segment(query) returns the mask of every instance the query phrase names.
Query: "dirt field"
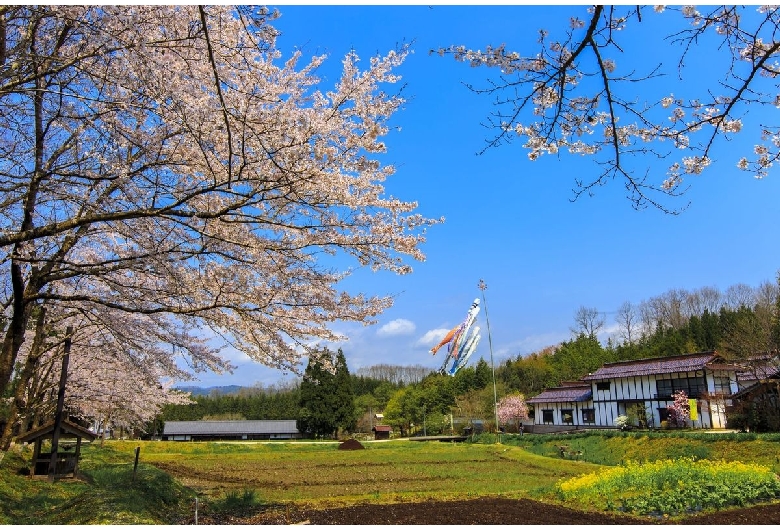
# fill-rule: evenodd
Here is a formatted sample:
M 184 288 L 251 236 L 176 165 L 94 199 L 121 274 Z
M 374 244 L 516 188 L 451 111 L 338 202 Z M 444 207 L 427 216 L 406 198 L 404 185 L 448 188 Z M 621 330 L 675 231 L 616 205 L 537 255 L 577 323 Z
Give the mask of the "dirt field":
M 201 518 L 198 524 L 286 524 L 341 525 L 379 525 L 490 524 L 605 525 L 673 524 L 680 525 L 705 525 L 709 524 L 728 525 L 757 525 L 780 524 L 780 503 L 720 511 L 716 513 L 693 516 L 683 520 L 669 520 L 650 518 L 638 518 L 605 514 L 581 512 L 528 500 L 490 499 L 476 499 L 460 501 L 386 505 L 361 505 L 350 507 L 316 511 L 302 510 L 298 511 L 272 510 L 241 518 L 230 517 L 223 520 Z

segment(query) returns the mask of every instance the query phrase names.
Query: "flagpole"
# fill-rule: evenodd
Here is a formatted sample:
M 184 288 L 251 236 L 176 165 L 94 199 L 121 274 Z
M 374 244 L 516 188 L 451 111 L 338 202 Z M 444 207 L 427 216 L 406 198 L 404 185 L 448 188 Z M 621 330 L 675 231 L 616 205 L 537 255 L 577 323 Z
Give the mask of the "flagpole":
M 493 359 L 493 354 L 492 341 L 489 322 L 487 306 L 484 292 L 488 288 L 484 281 L 480 278 L 478 286 L 482 293 L 483 306 L 484 306 L 488 334 L 488 338 L 491 362 L 494 396 L 494 403 L 495 425 L 497 439 L 500 444 L 500 434 L 497 407 L 497 395 L 494 364 Z

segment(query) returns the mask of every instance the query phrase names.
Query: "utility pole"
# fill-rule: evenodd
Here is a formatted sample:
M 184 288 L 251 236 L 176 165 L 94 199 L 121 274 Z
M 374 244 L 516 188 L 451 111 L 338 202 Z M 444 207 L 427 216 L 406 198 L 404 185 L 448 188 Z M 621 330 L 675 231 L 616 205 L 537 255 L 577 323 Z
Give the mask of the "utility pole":
M 487 286 L 484 280 L 480 279 L 478 285 L 479 288 L 482 292 L 483 305 L 485 310 L 485 314 L 487 326 L 491 363 L 494 397 L 494 403 L 495 425 L 497 439 L 500 444 L 499 423 L 497 409 L 497 395 L 493 354 L 492 341 L 489 322 L 487 306 L 485 296 L 485 292 Z

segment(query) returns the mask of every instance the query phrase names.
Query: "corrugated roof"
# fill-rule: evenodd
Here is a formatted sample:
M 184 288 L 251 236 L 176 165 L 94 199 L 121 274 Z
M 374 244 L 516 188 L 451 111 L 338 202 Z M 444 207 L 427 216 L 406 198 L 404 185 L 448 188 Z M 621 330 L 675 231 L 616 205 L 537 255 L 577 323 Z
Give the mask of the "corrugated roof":
M 581 402 L 590 400 L 592 397 L 592 390 L 590 386 L 570 386 L 554 388 L 546 390 L 536 396 L 527 400 L 527 403 L 571 402 Z
M 238 420 L 232 421 L 205 420 L 201 421 L 165 421 L 163 435 L 232 435 L 255 434 L 295 434 L 299 432 L 296 425 L 296 420 Z
M 637 360 L 633 361 L 623 361 L 612 363 L 607 363 L 593 373 L 582 378 L 583 381 L 601 380 L 626 377 L 684 372 L 693 372 L 704 369 L 714 360 L 722 361 L 715 351 L 669 357 Z

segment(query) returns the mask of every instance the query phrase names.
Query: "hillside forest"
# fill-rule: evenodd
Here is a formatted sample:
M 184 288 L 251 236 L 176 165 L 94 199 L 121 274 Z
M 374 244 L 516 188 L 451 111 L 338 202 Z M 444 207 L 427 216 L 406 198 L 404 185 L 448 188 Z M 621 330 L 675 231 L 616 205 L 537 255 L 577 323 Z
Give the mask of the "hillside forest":
M 396 366 L 383 364 L 360 369 L 354 374 L 349 373 L 343 352 L 323 350 L 320 357 L 312 357 L 302 380 L 279 387 L 247 387 L 230 394 L 213 392 L 209 395 L 193 395 L 191 405 L 168 405 L 147 432 L 159 431 L 166 420 L 233 419 L 297 419 L 301 430 L 315 436 L 336 436 L 340 434 L 369 433 L 376 423 L 388 424 L 403 435 L 443 433 L 480 420 L 486 428 L 493 428 L 494 406 L 493 369 L 484 358 L 458 371 L 454 377 L 433 372 L 423 366 Z M 519 395 L 529 398 L 548 388 L 578 379 L 608 362 L 667 356 L 714 350 L 727 359 L 749 361 L 755 354 L 777 350 L 780 343 L 780 273 L 776 282 L 766 282 L 754 288 L 743 284 L 730 287 L 724 292 L 708 287 L 690 291 L 674 289 L 636 305 L 625 302 L 615 314 L 616 331 L 605 340 L 598 339 L 606 325 L 605 315 L 594 308 L 580 307 L 575 314 L 570 339 L 527 355 L 512 356 L 495 367 L 496 398 Z M 381 422 L 375 416 L 382 412 Z

